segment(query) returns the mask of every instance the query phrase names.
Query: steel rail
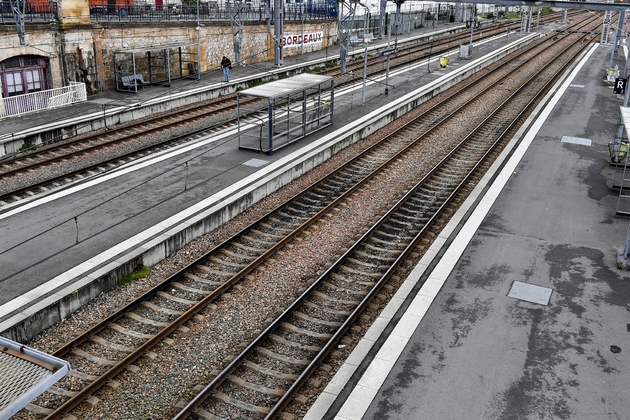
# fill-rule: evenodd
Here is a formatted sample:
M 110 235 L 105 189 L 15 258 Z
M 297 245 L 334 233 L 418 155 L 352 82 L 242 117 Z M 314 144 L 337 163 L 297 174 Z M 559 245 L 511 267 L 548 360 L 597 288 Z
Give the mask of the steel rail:
M 154 121 L 159 121 L 159 125 L 143 132 L 100 143 L 61 155 L 55 156 L 35 162 L 31 164 L 0 172 L 0 179 L 5 179 L 19 173 L 29 171 L 34 168 L 98 150 L 102 148 L 130 141 L 135 138 L 143 137 L 152 132 L 162 132 L 166 130 L 174 130 L 179 125 L 202 120 L 208 116 L 221 112 L 227 115 L 234 111 L 234 106 L 198 115 L 189 115 L 227 99 L 223 98 L 222 100 L 201 105 L 196 105 L 183 111 L 183 114 L 189 114 L 183 120 L 181 119 L 182 111 L 178 114 L 171 114 L 170 117 L 177 115 L 179 119 L 176 123 L 161 123 L 170 116 L 162 116 L 158 119 L 136 123 L 122 127 L 112 129 L 106 132 L 64 143 L 56 147 L 45 149 L 44 153 L 54 154 L 55 150 L 72 147 L 70 145 L 92 141 L 119 132 L 123 133 L 138 128 L 142 128 Z M 234 120 L 227 119 L 201 129 L 192 131 L 186 135 L 174 137 L 161 143 L 142 147 L 134 151 L 70 172 L 30 185 L 4 192 L 0 196 L 0 201 L 13 201 L 15 197 L 27 194 L 43 186 L 54 184 L 66 184 L 68 179 L 87 173 L 102 172 L 104 166 L 110 165 L 116 162 L 149 153 L 157 149 L 163 149 L 166 145 L 179 142 L 229 123 Z M 419 54 L 426 46 L 422 44 L 420 52 L 403 52 L 418 47 L 413 46 L 406 49 L 392 61 L 392 68 L 403 67 L 409 63 L 410 56 Z M 456 34 L 450 39 L 443 39 L 438 37 L 441 43 L 451 43 L 457 40 L 467 38 Z M 452 48 L 448 45 L 442 49 L 432 47 L 434 53 L 429 55 L 428 59 Z M 483 38 L 485 39 L 501 32 L 500 27 L 494 26 Z M 382 61 L 382 57 L 371 57 L 370 66 L 374 67 Z M 341 82 L 338 86 L 351 85 L 354 79 Z M 384 70 L 378 70 L 369 75 L 381 74 Z M 78 181 L 83 181 L 90 177 L 81 177 Z M 25 159 L 30 158 L 32 154 L 24 155 Z M 5 163 L 11 163 L 15 160 L 5 160 Z M 514 24 L 508 23 L 501 25 L 509 26 Z
M 119 367 L 111 369 L 81 392 L 81 395 L 89 395 L 105 383 L 104 382 L 119 373 L 123 368 L 141 355 L 184 322 L 193 316 L 219 294 L 223 291 L 230 287 L 234 283 L 226 282 L 216 293 L 202 300 L 203 305 L 199 305 L 187 311 L 170 327 L 163 330 L 157 335 L 155 339 L 145 343 L 134 352 L 125 358 Z M 248 268 L 244 269 L 234 277 L 235 280 L 243 277 L 263 261 L 276 250 L 285 243 L 295 237 L 300 229 L 305 228 L 316 221 L 325 211 L 318 212 L 319 217 L 313 218 L 311 222 L 303 224 L 282 242 L 277 244 L 271 249 L 261 256 Z M 70 351 L 72 347 L 77 345 L 86 340 L 88 337 L 105 328 L 105 323 L 104 323 L 85 333 L 74 341 L 59 349 L 55 354 L 62 355 Z M 140 299 L 146 298 L 167 286 L 167 284 L 179 278 L 185 273 L 183 271 L 173 276 L 151 291 L 142 296 Z M 106 319 L 105 322 L 112 322 L 124 315 L 124 312 L 137 306 L 140 302 L 133 302 Z M 56 415 L 66 412 L 71 409 L 69 401 L 53 413 L 49 418 L 55 418 Z M 210 252 L 199 259 L 188 267 L 192 266 L 206 258 Z M 394 160 L 408 149 L 410 146 L 400 152 L 390 160 Z M 331 204 L 326 208 L 331 208 L 341 197 Z M 357 188 L 353 188 L 346 193 L 349 194 Z M 343 169 L 341 168 L 336 171 L 331 172 L 331 174 L 338 172 Z M 227 240 L 223 245 L 231 241 Z M 354 161 L 360 157 L 358 157 L 352 160 Z M 258 223 L 254 222 L 252 226 Z M 76 398 L 79 402 L 80 398 Z M 377 172 L 376 169 L 373 174 Z
M 284 322 L 297 307 L 318 288 L 320 284 L 356 250 L 363 241 L 367 238 L 407 201 L 426 181 L 446 165 L 449 160 L 462 148 L 467 145 L 470 138 L 493 117 L 500 113 L 505 105 L 511 102 L 534 80 L 545 70 L 542 70 L 530 78 L 481 123 L 446 156 L 391 209 L 371 228 L 286 310 L 238 356 L 209 384 L 173 418 L 178 420 L 188 417 L 239 365 L 241 360 L 250 353 Z M 543 87 L 540 92 L 523 107 L 517 116 L 503 131 L 459 184 L 411 242 L 337 331 L 279 401 L 274 405 L 265 418 L 270 419 L 274 418 L 281 413 L 297 391 L 310 376 L 319 363 L 325 358 L 335 344 L 350 327 L 395 270 L 414 248 L 424 235 L 426 231 L 442 213 L 477 170 L 484 160 L 497 146 L 536 100 L 541 97 L 548 86 L 566 66 L 563 66 Z M 571 57 L 571 61 L 587 46 L 583 46 L 580 50 Z

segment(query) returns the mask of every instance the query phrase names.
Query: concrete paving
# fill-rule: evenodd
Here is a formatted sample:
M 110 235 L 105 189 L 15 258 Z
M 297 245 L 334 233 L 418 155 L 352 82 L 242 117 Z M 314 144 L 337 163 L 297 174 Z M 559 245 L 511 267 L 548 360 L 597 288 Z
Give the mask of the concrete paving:
M 603 80 L 610 57 L 610 46 L 598 46 L 584 60 L 532 122 L 511 155 L 506 154 L 504 167 L 495 165 L 496 177 L 489 176 L 458 216 L 419 265 L 308 414 L 310 419 L 620 419 L 628 417 L 628 379 L 630 372 L 630 272 L 616 268 L 616 250 L 624 245 L 629 219 L 615 217 L 617 194 L 612 188 L 613 169 L 609 165 L 608 142 L 613 141 L 622 103 Z M 509 296 L 516 281 L 552 290 L 548 304 L 535 303 Z M 591 140 L 574 142 L 569 137 Z

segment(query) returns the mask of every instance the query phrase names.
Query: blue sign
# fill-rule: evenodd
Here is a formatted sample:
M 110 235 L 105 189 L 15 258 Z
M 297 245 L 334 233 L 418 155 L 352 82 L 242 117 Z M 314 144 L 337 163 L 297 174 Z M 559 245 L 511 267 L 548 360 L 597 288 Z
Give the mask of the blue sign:
M 382 56 L 387 56 L 395 54 L 398 52 L 396 48 L 391 48 L 393 49 L 389 49 L 381 51 L 380 54 Z

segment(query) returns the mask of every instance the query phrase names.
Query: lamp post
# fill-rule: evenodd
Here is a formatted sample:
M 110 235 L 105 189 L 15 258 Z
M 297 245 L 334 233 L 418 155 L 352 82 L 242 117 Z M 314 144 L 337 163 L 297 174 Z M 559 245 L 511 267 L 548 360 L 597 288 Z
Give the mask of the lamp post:
M 201 70 L 201 49 L 200 26 L 200 19 L 199 0 L 196 0 L 197 25 L 196 29 L 197 31 L 197 80 L 200 80 Z

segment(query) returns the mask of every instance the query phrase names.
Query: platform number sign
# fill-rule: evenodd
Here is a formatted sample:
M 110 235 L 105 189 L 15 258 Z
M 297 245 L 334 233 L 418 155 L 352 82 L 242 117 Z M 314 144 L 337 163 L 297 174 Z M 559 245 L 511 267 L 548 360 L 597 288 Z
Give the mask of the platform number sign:
M 628 79 L 620 78 L 616 78 L 614 84 L 613 89 L 613 93 L 616 94 L 624 94 L 625 92 L 626 86 L 627 88 Z

